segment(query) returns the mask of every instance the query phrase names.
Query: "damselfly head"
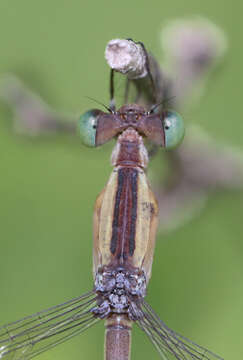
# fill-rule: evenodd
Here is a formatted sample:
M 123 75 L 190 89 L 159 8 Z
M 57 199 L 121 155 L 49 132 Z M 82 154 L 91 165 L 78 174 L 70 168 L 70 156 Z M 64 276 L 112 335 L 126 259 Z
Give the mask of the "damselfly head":
M 126 130 L 131 128 L 141 135 L 157 145 L 169 149 L 176 147 L 182 140 L 184 135 L 184 128 L 183 121 L 180 115 L 173 111 L 164 111 L 161 113 L 155 113 L 146 111 L 142 106 L 134 104 L 122 106 L 119 110 L 111 113 L 106 113 L 97 109 L 90 110 L 80 116 L 79 123 L 79 130 L 82 142 L 87 146 L 94 147 L 101 145 L 116 137 L 121 134 Z

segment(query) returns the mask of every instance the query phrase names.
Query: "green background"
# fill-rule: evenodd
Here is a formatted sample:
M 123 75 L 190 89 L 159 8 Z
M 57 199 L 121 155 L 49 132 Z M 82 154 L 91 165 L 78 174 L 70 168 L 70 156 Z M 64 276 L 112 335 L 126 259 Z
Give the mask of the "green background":
M 131 37 L 143 41 L 157 57 L 161 57 L 158 33 L 163 22 L 173 18 L 198 14 L 209 18 L 222 27 L 228 36 L 230 47 L 224 67 L 217 79 L 210 84 L 203 100 L 186 121 L 195 121 L 219 141 L 242 149 L 242 95 L 243 91 L 242 78 L 243 53 L 242 46 L 242 2 L 213 0 L 136 1 L 20 0 L 0 0 L 0 74 L 6 71 L 15 72 L 30 87 L 40 94 L 56 109 L 78 114 L 94 106 L 85 96 L 91 96 L 107 103 L 108 97 L 108 69 L 103 56 L 106 43 L 113 38 Z M 62 302 L 89 290 L 92 286 L 92 212 L 95 199 L 105 184 L 111 170 L 109 161 L 111 149 L 111 143 L 98 150 L 86 149 L 79 144 L 78 139 L 68 136 L 59 136 L 36 140 L 13 135 L 10 124 L 13 115 L 2 103 L 0 111 L 0 322 L 5 323 Z M 158 237 L 153 269 L 153 275 L 149 288 L 148 300 L 159 315 L 170 327 L 218 353 L 226 359 L 243 359 L 242 337 L 243 329 L 243 291 L 242 192 L 228 192 L 211 197 L 206 208 L 199 217 L 170 234 Z M 74 339 L 42 355 L 39 359 L 103 359 L 103 324 L 100 324 Z M 159 358 L 146 336 L 136 328 L 133 336 L 132 359 Z

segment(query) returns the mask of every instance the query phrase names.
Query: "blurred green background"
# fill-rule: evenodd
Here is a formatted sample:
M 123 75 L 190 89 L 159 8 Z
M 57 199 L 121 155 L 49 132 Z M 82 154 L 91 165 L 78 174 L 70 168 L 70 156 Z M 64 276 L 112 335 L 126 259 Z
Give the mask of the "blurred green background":
M 197 14 L 207 17 L 223 28 L 227 35 L 230 47 L 224 66 L 216 80 L 211 83 L 200 105 L 190 113 L 190 119 L 199 124 L 217 140 L 243 150 L 242 133 L 242 95 L 243 91 L 242 72 L 243 57 L 242 42 L 242 1 L 223 2 L 218 0 L 162 1 L 115 1 L 41 0 L 0 0 L 0 73 L 13 72 L 58 110 L 79 113 L 95 106 L 83 96 L 91 96 L 101 101 L 108 102 L 108 69 L 103 56 L 107 40 L 119 37 L 130 37 L 143 41 L 156 56 L 162 58 L 158 36 L 163 22 L 173 18 Z M 112 144 L 96 150 L 83 148 L 76 139 L 70 136 L 59 136 L 35 140 L 14 135 L 10 126 L 12 115 L 7 107 L 1 103 L 0 114 L 0 229 L 1 236 L 0 259 L 0 322 L 5 323 L 62 302 L 89 290 L 92 286 L 92 212 L 95 199 L 105 184 L 111 170 L 109 161 Z M 176 231 L 158 238 L 153 269 L 153 275 L 149 288 L 148 300 L 159 315 L 170 327 L 218 353 L 226 359 L 242 359 L 243 305 L 243 275 L 242 206 L 243 194 L 238 192 L 213 195 L 200 216 Z M 40 359 L 103 359 L 103 323 L 74 339 L 40 356 Z M 149 341 L 139 329 L 135 328 L 133 338 L 132 359 L 159 358 Z

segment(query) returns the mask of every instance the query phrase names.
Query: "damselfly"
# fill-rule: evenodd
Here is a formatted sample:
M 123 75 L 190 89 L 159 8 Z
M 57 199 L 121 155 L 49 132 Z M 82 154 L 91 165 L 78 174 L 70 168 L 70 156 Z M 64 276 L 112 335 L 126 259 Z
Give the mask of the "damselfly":
M 146 175 L 146 169 L 149 159 L 148 152 L 144 144 L 144 139 L 155 147 L 174 148 L 183 140 L 184 128 L 181 116 L 174 111 L 163 109 L 163 89 L 156 86 L 156 76 L 159 76 L 156 64 L 146 50 L 142 43 L 136 43 L 130 40 L 125 40 L 129 46 L 134 47 L 140 52 L 142 61 L 140 70 L 143 74 L 140 84 L 136 83 L 137 91 L 137 104 L 125 104 L 117 110 L 115 106 L 114 93 L 114 69 L 111 70 L 110 85 L 110 106 L 106 108 L 107 112 L 96 109 L 88 111 L 80 117 L 79 124 L 80 135 L 84 144 L 91 147 L 99 146 L 114 138 L 117 140 L 111 157 L 114 168 L 106 186 L 96 200 L 93 227 L 93 264 L 94 286 L 92 291 L 69 301 L 2 327 L 0 331 L 0 358 L 13 359 L 29 359 L 84 331 L 99 321 L 106 320 L 105 360 L 124 360 L 130 358 L 131 329 L 133 323 L 137 324 L 149 337 L 163 359 L 184 359 L 203 360 L 223 359 L 208 350 L 196 344 L 167 327 L 145 300 L 146 291 L 151 274 L 157 226 L 158 210 L 157 202 L 150 188 Z M 124 97 L 127 102 L 133 70 L 128 68 L 127 86 Z M 146 80 L 145 94 L 140 86 Z M 143 98 L 144 106 L 140 105 Z

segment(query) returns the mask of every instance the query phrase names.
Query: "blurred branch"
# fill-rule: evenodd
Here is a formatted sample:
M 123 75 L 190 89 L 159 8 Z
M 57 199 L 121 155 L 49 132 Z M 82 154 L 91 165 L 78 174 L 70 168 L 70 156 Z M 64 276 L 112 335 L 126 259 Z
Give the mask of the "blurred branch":
M 169 230 L 175 228 L 192 217 L 197 215 L 203 207 L 208 197 L 215 191 L 238 189 L 242 188 L 243 180 L 243 158 L 242 153 L 229 147 L 218 144 L 197 126 L 190 126 L 187 130 L 187 136 L 184 141 L 178 149 L 167 153 L 170 169 L 170 174 L 163 185 L 156 176 L 155 187 L 160 209 L 160 225 L 163 230 Z
M 61 132 L 65 132 L 75 134 L 76 130 L 76 120 L 74 116 L 65 115 L 57 112 L 49 107 L 42 99 L 27 88 L 18 78 L 11 74 L 6 74 L 0 78 L 0 99 L 4 100 L 11 108 L 14 114 L 14 128 L 17 133 L 32 136 Z
M 207 75 L 219 64 L 226 52 L 227 48 L 227 41 L 225 35 L 222 30 L 213 23 L 206 19 L 200 17 L 196 17 L 188 20 L 179 19 L 168 23 L 161 31 L 161 43 L 164 56 L 164 64 L 169 70 L 172 81 L 172 92 L 176 99 L 176 105 L 179 109 L 186 102 L 192 98 L 195 103 L 195 88 L 197 91 L 197 96 L 203 92 L 203 88 L 206 84 Z

